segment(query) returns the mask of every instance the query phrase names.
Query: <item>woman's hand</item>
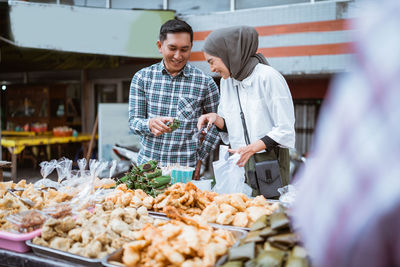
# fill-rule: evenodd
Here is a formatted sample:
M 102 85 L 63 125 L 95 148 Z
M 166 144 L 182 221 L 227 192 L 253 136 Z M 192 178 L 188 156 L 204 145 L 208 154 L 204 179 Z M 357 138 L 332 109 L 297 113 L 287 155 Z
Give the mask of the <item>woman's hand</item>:
M 260 151 L 266 149 L 266 147 L 263 141 L 259 140 L 257 141 L 244 147 L 239 148 L 235 150 L 233 149 L 231 149 L 227 150 L 231 153 L 237 153 L 240 155 L 240 159 L 238 160 L 237 165 L 240 167 L 244 167 L 247 162 L 251 156 Z
M 215 124 L 218 128 L 223 129 L 224 125 L 224 120 L 216 113 L 207 113 L 209 114 L 205 114 L 199 117 L 197 125 L 198 130 L 200 131 L 204 126 L 207 122 L 207 128 L 210 128 L 211 125 Z
M 213 124 L 214 124 L 217 119 L 218 115 L 215 113 L 207 113 L 209 114 L 205 114 L 199 117 L 197 125 L 198 130 L 200 131 L 207 122 L 207 127 L 208 127 Z

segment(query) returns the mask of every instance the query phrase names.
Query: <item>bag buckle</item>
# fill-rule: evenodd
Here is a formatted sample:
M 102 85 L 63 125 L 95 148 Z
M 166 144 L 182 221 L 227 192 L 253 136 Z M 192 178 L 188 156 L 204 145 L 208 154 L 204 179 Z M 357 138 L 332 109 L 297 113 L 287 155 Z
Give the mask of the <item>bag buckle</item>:
M 271 173 L 271 170 L 267 169 L 268 170 L 265 170 L 266 183 L 271 184 L 273 181 Z

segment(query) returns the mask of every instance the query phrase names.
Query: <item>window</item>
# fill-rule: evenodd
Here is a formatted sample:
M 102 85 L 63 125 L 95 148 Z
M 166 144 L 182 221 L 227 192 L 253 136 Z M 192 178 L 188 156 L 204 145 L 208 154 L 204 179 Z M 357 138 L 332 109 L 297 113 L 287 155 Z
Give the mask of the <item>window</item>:
M 302 155 L 308 152 L 311 147 L 313 139 L 313 135 L 315 128 L 317 118 L 321 104 L 321 100 L 314 99 L 310 100 L 305 100 L 294 100 L 295 115 L 296 147 L 297 152 Z
M 168 0 L 168 8 L 176 11 L 176 13 L 180 15 L 201 14 L 217 12 L 224 11 L 230 11 L 230 0 L 220 0 L 216 1 L 200 0 L 195 1 L 179 0 Z

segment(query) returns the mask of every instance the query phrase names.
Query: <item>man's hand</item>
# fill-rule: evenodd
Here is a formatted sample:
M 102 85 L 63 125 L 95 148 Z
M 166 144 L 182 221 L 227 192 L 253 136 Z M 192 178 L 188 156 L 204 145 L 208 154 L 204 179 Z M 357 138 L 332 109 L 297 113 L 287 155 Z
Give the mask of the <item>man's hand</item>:
M 247 146 L 239 148 L 235 150 L 233 149 L 231 149 L 227 150 L 231 153 L 237 153 L 241 156 L 237 163 L 238 166 L 243 168 L 251 156 L 260 151 L 266 149 L 266 147 L 263 141 L 259 140 Z
M 195 168 L 193 175 L 193 178 L 191 179 L 196 180 L 200 180 L 200 173 L 202 161 L 200 160 L 198 160 L 198 161 Z
M 168 122 L 172 123 L 173 122 L 173 118 L 169 117 L 155 117 L 157 118 L 153 118 L 149 119 L 149 128 L 152 133 L 156 136 L 159 136 L 165 133 L 171 132 L 171 128 L 165 124 Z

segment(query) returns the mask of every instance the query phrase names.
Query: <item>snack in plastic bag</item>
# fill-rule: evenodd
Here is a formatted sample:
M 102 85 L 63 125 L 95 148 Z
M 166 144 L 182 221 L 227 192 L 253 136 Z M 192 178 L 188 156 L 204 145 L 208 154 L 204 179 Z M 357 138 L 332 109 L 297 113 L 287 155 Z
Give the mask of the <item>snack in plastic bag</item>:
M 54 206 L 48 207 L 42 210 L 43 213 L 56 219 L 63 218 L 67 216 L 73 215 L 73 211 L 72 213 L 73 208 L 71 204 L 67 202 L 64 202 Z
M 16 226 L 16 229 L 21 233 L 27 233 L 35 230 L 41 228 L 42 224 L 43 225 L 47 218 L 44 214 L 37 210 L 27 210 L 29 211 L 25 211 L 7 216 L 7 220 Z
M 49 179 L 47 179 L 47 176 L 55 169 L 57 165 L 57 161 L 56 160 L 52 160 L 49 162 L 45 161 L 40 163 L 41 170 L 40 171 L 43 178 L 43 179 L 37 181 L 34 185 L 34 187 L 38 189 L 43 188 L 47 188 L 52 187 L 50 188 L 55 188 L 58 190 L 60 186 L 59 183 L 53 181 Z
M 59 159 L 56 165 L 56 169 L 58 176 L 58 180 L 59 184 L 64 178 L 69 179 L 71 174 L 72 164 L 72 160 L 71 160 L 64 157 L 60 159 Z

